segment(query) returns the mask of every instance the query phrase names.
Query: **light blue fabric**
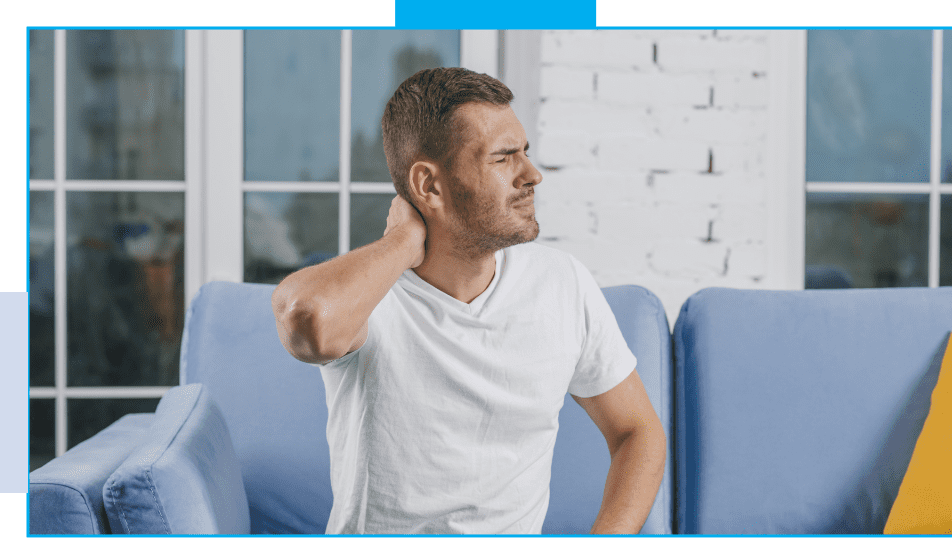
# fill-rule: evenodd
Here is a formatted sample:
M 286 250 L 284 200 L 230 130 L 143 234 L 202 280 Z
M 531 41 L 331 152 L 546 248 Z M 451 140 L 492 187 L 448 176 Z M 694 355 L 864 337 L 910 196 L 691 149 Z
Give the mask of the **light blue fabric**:
M 77 445 L 62 455 L 29 474 L 29 534 L 102 534 L 111 532 L 104 508 L 102 493 L 103 485 L 111 474 L 139 444 L 154 420 L 154 415 L 150 413 L 126 415 L 91 438 Z
M 191 384 L 172 388 L 162 398 L 156 412 L 155 420 L 142 443 L 108 479 L 103 488 L 104 501 L 111 528 L 116 532 L 135 534 L 244 534 L 249 532 L 248 505 L 237 461 L 226 426 L 220 412 L 202 385 Z
M 782 534 L 881 533 L 928 410 L 930 394 L 937 378 L 941 352 L 952 325 L 952 288 L 906 289 L 803 291 L 785 292 L 708 289 L 696 293 L 683 305 L 674 330 L 677 415 L 676 464 L 677 468 L 676 531 L 682 533 L 721 534 Z
M 653 293 L 639 286 L 620 286 L 602 289 L 629 347 L 638 360 L 637 370 L 652 403 L 661 420 L 669 440 L 664 477 L 650 514 L 641 532 L 645 534 L 670 534 L 672 526 L 673 496 L 671 435 L 673 431 L 671 401 L 673 387 L 670 331 L 663 306 Z M 607 446 L 603 436 L 588 415 L 568 394 L 559 417 L 559 431 L 554 452 L 549 509 L 542 530 L 543 534 L 588 534 L 600 507 L 610 461 Z

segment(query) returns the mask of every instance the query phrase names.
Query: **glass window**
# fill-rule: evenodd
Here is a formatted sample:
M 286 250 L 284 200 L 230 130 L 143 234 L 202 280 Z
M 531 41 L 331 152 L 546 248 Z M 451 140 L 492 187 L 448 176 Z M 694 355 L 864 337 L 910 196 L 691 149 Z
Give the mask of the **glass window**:
M 443 66 L 459 66 L 460 44 L 459 31 L 370 30 L 354 31 L 353 38 L 353 74 L 351 177 L 354 182 L 391 182 L 383 150 L 380 123 L 385 105 L 401 82 L 419 70 Z
M 30 179 L 53 179 L 54 172 L 53 137 L 54 108 L 53 95 L 53 52 L 54 36 L 52 30 L 30 30 L 29 35 L 30 62 L 29 85 L 30 130 L 29 134 L 30 156 L 30 166 L 29 175 Z
M 67 259 L 67 305 L 68 384 L 72 386 L 110 386 L 175 385 L 178 379 L 178 361 L 184 317 L 183 260 L 184 228 L 184 193 L 112 192 L 68 192 L 67 197 L 68 254 Z
M 69 418 L 69 424 L 68 447 L 70 448 L 88 439 L 123 416 L 130 413 L 154 413 L 159 400 L 154 398 L 128 399 L 71 399 L 68 403 L 67 414 Z
M 29 403 L 29 421 L 30 435 L 29 448 L 30 452 L 29 459 L 29 469 L 32 471 L 44 465 L 55 457 L 55 435 L 54 431 L 55 423 L 55 401 L 51 399 L 42 399 L 32 398 Z
M 940 271 L 939 286 L 952 286 L 952 195 L 945 195 L 941 197 L 940 224 Z
M 157 389 L 176 384 L 184 316 L 185 234 L 185 30 L 45 30 L 30 32 L 30 301 L 31 469 L 84 440 L 129 411 L 155 411 Z M 53 172 L 52 139 L 65 137 L 65 170 Z M 65 133 L 53 133 L 61 124 L 53 120 L 54 102 L 64 104 Z M 66 425 L 66 439 L 54 436 L 56 423 Z M 67 416 L 58 416 L 56 403 L 65 400 Z M 74 398 L 72 387 L 84 387 L 83 398 Z M 57 215 L 55 201 L 65 201 L 65 212 Z M 55 255 L 61 247 L 66 255 L 62 260 Z M 114 180 L 139 180 L 128 185 Z M 52 181 L 64 175 L 65 183 Z
M 67 132 L 67 174 L 68 179 L 184 180 L 184 32 L 168 30 L 75 30 L 67 32 L 67 94 L 66 98 Z
M 814 182 L 929 182 L 932 49 L 933 32 L 926 30 L 813 30 L 808 33 L 806 180 Z
M 350 240 L 352 249 L 368 244 L 381 238 L 386 228 L 386 221 L 394 194 L 352 194 L 351 199 L 351 235 Z
M 941 182 L 946 183 L 952 183 L 952 31 L 946 29 L 943 33 L 943 57 L 942 112 L 942 132 L 941 139 L 942 143 L 941 172 Z
M 824 194 L 807 195 L 806 238 L 807 288 L 927 286 L 928 254 L 928 195 Z
M 245 32 L 245 114 L 244 129 L 245 151 L 245 181 L 338 181 L 338 170 L 340 122 L 340 32 L 312 30 L 250 30 Z
M 302 267 L 322 262 L 338 255 L 338 238 L 339 202 L 337 193 L 256 193 L 245 193 L 244 218 L 244 277 L 246 282 L 277 283 L 290 273 Z
M 857 287 L 936 286 L 952 280 L 948 266 L 947 197 L 952 168 L 952 32 L 917 30 L 814 30 L 808 32 L 807 81 L 805 284 L 806 288 Z M 941 129 L 946 135 L 933 140 L 933 102 L 942 101 Z M 942 47 L 942 85 L 935 85 L 939 72 L 933 72 L 933 48 Z M 936 176 L 931 165 L 934 150 L 941 166 Z M 939 201 L 940 215 L 930 215 L 930 206 Z M 939 249 L 929 240 L 938 235 Z
M 395 194 L 383 152 L 380 122 L 386 102 L 403 79 L 424 68 L 460 65 L 460 31 L 359 30 L 342 32 L 322 30 L 250 30 L 244 32 L 245 182 L 255 182 L 244 197 L 244 281 L 274 283 L 301 267 L 317 263 L 382 237 L 390 202 Z M 349 132 L 343 150 L 350 153 L 350 183 L 339 182 L 341 132 Z M 267 181 L 300 181 L 300 192 L 286 192 L 287 186 L 269 186 Z M 350 67 L 351 85 L 341 89 L 340 66 Z M 341 103 L 350 103 L 350 125 L 342 125 Z
M 35 191 L 30 193 L 29 209 L 30 213 L 29 253 L 30 289 L 29 297 L 30 333 L 30 386 L 54 386 L 54 357 L 55 353 L 54 308 L 54 196 L 53 191 Z

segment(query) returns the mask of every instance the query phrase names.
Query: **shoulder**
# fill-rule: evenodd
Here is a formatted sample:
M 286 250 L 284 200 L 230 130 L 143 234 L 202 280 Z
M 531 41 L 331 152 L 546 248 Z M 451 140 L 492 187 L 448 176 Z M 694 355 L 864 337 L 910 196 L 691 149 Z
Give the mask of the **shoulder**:
M 528 266 L 534 269 L 541 269 L 550 274 L 555 273 L 565 277 L 570 277 L 574 280 L 592 280 L 591 272 L 573 255 L 565 251 L 546 245 L 535 242 L 530 242 L 514 246 L 506 249 L 507 254 L 511 259 L 514 265 Z
M 519 265 L 534 266 L 544 266 L 549 269 L 559 269 L 574 270 L 573 268 L 581 263 L 571 254 L 562 250 L 534 242 L 529 242 L 506 248 L 506 254 L 512 263 Z
M 588 269 L 573 255 L 562 250 L 538 243 L 530 242 L 506 248 L 506 271 L 511 275 L 532 276 L 532 278 L 522 279 L 521 285 L 526 285 L 531 281 L 540 281 L 540 285 L 576 295 L 589 293 L 593 289 L 598 289 L 594 279 Z

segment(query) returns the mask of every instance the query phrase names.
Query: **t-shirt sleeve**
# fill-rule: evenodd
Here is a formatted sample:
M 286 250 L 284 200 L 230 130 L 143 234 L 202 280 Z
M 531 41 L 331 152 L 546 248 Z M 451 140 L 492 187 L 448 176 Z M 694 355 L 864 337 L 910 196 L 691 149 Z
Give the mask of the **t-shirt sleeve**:
M 592 397 L 606 392 L 628 377 L 635 368 L 637 360 L 629 348 L 622 334 L 615 317 L 602 292 L 588 270 L 579 262 L 573 258 L 579 285 L 584 331 L 582 350 L 572 379 L 569 386 L 569 393 L 579 397 Z

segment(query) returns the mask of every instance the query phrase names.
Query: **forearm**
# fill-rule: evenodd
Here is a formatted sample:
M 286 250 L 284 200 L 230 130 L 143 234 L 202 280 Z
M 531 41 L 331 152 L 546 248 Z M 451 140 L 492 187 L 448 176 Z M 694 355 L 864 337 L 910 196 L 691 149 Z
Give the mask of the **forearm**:
M 413 252 L 407 245 L 410 240 L 402 230 L 396 230 L 377 241 L 318 265 L 302 269 L 287 277 L 276 289 L 272 298 L 278 332 L 283 344 L 293 356 L 306 363 L 326 363 L 347 353 L 352 342 L 357 338 L 372 312 L 403 272 L 412 265 Z
M 659 488 L 663 476 L 665 457 L 665 437 L 659 422 L 657 427 L 636 433 L 631 433 L 613 452 L 600 511 L 591 530 L 591 534 L 633 534 L 639 532 L 647 518 Z

